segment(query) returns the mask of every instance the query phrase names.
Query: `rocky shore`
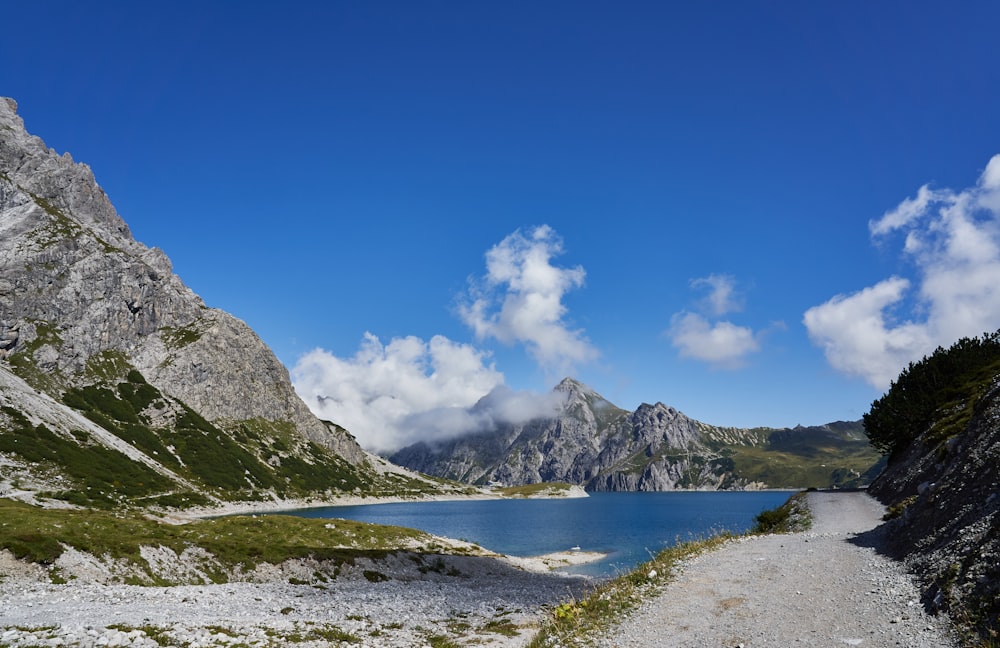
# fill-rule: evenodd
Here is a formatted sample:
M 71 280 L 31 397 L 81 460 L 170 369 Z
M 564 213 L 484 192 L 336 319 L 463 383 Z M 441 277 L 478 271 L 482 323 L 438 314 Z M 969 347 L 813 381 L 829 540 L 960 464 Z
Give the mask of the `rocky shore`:
M 546 607 L 585 592 L 589 579 L 549 571 L 547 566 L 594 556 L 550 556 L 545 560 L 512 562 L 485 556 L 421 556 L 401 552 L 376 561 L 364 559 L 343 567 L 335 578 L 318 577 L 317 565 L 297 560 L 274 568 L 266 581 L 163 587 L 106 584 L 76 577 L 61 585 L 52 583 L 46 570 L 14 560 L 8 552 L 0 552 L 0 646 L 185 646 L 366 646 L 383 648 L 432 646 L 436 638 L 446 637 L 455 645 L 526 646 Z

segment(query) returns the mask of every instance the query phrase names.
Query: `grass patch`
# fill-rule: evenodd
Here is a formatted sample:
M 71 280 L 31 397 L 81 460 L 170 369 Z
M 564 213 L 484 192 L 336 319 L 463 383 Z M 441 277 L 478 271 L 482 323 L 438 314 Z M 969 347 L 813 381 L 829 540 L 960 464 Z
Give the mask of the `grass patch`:
M 514 623 L 506 619 L 494 619 L 484 624 L 478 631 L 481 634 L 487 633 L 492 634 L 497 634 L 508 637 L 515 637 L 519 635 L 519 629 Z
M 810 448 L 807 455 L 788 449 L 745 447 L 733 446 L 732 459 L 736 473 L 742 478 L 764 483 L 773 488 L 826 488 L 831 487 L 846 488 L 859 486 L 871 480 L 866 477 L 872 467 L 879 462 L 881 455 L 865 441 L 860 441 L 854 446 L 821 446 Z
M 277 564 L 293 559 L 314 559 L 336 565 L 351 563 L 358 558 L 380 559 L 392 552 L 406 549 L 416 544 L 430 545 L 432 537 L 418 530 L 341 520 L 333 528 L 324 520 L 277 515 L 259 516 L 236 516 L 202 520 L 182 525 L 160 523 L 138 514 L 92 510 L 43 509 L 11 500 L 0 500 L 0 549 L 10 549 L 18 558 L 50 566 L 68 546 L 92 555 L 124 560 L 151 583 L 168 584 L 157 580 L 140 554 L 140 547 L 168 547 L 178 554 L 189 548 L 201 548 L 214 557 L 215 569 L 224 572 L 249 571 L 261 563 Z
M 918 496 L 914 495 L 890 505 L 883 516 L 883 520 L 887 521 L 902 516 L 907 508 L 916 501 L 917 497 Z
M 774 509 L 766 510 L 755 516 L 755 525 L 750 532 L 755 534 L 788 533 L 803 531 L 812 525 L 812 517 L 806 501 L 806 492 L 794 494 L 782 505 Z
M 0 409 L 6 422 L 0 433 L 0 452 L 16 455 L 29 462 L 55 468 L 71 480 L 66 485 L 72 489 L 50 494 L 56 498 L 80 505 L 87 505 L 105 508 L 120 504 L 122 498 L 135 498 L 147 496 L 173 488 L 173 482 L 157 473 L 146 465 L 133 461 L 122 453 L 104 446 L 79 441 L 88 437 L 80 432 L 72 440 L 56 434 L 43 425 L 32 426 L 29 420 L 17 410 L 4 406 Z
M 550 496 L 564 496 L 573 488 L 571 484 L 560 482 L 545 482 L 518 486 L 505 487 L 498 489 L 499 493 L 506 497 L 515 497 Z
M 342 458 L 312 442 L 302 444 L 293 452 L 290 447 L 292 432 L 290 424 L 251 421 L 236 423 L 232 436 L 179 401 L 171 399 L 169 405 L 176 413 L 172 427 L 154 428 L 143 412 L 150 406 L 160 409 L 168 407 L 168 399 L 133 369 L 120 372 L 127 379 L 112 387 L 98 384 L 69 389 L 63 396 L 63 403 L 78 410 L 91 420 L 183 476 L 199 481 L 219 496 L 228 499 L 253 498 L 253 491 L 272 491 L 282 496 L 293 496 L 316 492 L 366 490 L 374 485 L 371 476 L 351 465 Z M 256 452 L 264 456 L 278 456 L 278 467 L 266 466 Z
M 161 337 L 169 349 L 176 350 L 198 341 L 202 337 L 202 332 L 199 320 L 194 321 L 182 327 L 164 327 L 160 329 Z
M 27 320 L 27 326 L 22 326 L 21 334 L 25 336 L 25 328 L 34 327 L 35 337 L 22 348 L 7 359 L 14 373 L 34 388 L 45 393 L 57 393 L 65 379 L 58 371 L 41 369 L 37 364 L 35 358 L 35 353 L 44 346 L 49 345 L 58 349 L 63 343 L 57 327 L 45 321 L 39 320 Z

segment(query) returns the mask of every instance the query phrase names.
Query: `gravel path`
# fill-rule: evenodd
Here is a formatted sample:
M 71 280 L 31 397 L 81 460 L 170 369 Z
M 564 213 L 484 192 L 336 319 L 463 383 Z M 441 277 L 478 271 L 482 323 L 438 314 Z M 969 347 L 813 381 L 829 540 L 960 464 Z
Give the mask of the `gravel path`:
M 603 648 L 648 647 L 671 648 L 752 648 L 797 646 L 828 647 L 838 646 L 936 648 L 959 645 L 949 632 L 947 620 L 927 615 L 919 603 L 917 588 L 899 564 L 877 553 L 873 547 L 884 507 L 864 492 L 808 493 L 808 502 L 814 517 L 813 528 L 804 533 L 750 537 L 692 559 L 658 597 L 645 604 L 598 644 Z

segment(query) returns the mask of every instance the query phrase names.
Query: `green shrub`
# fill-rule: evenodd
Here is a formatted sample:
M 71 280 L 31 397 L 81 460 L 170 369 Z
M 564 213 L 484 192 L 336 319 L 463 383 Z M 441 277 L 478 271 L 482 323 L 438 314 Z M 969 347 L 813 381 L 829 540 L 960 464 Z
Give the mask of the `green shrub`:
M 143 497 L 172 487 L 172 482 L 145 465 L 131 460 L 124 454 L 101 445 L 84 445 L 54 433 L 42 424 L 34 426 L 18 411 L 5 406 L 1 409 L 11 423 L 10 428 L 0 433 L 0 451 L 15 454 L 30 462 L 58 465 L 64 474 L 72 480 L 73 489 L 51 494 L 51 496 L 74 504 L 107 507 L 117 503 L 117 495 L 128 497 Z
M 806 502 L 804 493 L 799 493 L 789 498 L 786 502 L 777 508 L 763 511 L 755 517 L 755 524 L 750 532 L 759 534 L 778 533 L 789 533 L 805 530 L 811 523 L 811 516 Z
M 884 396 L 873 403 L 869 412 L 863 416 L 865 431 L 872 445 L 884 453 L 891 454 L 906 446 L 922 434 L 932 431 L 945 438 L 961 430 L 971 417 L 976 401 L 1000 370 L 1000 331 L 976 338 L 963 338 L 946 350 L 940 347 L 917 363 L 911 363 L 901 373 Z

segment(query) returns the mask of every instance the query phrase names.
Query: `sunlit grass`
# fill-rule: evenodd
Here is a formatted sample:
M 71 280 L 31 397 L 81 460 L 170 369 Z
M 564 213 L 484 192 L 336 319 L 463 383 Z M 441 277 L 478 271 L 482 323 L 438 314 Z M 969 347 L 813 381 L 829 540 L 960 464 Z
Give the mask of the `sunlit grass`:
M 166 584 L 163 575 L 154 573 L 141 555 L 141 547 L 165 547 L 180 555 L 186 550 L 201 549 L 207 556 L 204 566 L 214 582 L 225 581 L 228 574 L 248 571 L 263 563 L 278 565 L 286 560 L 310 558 L 333 566 L 352 562 L 359 557 L 380 558 L 394 551 L 416 548 L 431 552 L 446 552 L 430 535 L 418 530 L 343 520 L 314 519 L 279 515 L 257 516 L 235 516 L 201 520 L 181 525 L 168 524 L 149 519 L 137 513 L 114 513 L 96 510 L 43 509 L 8 500 L 0 500 L 0 549 L 8 549 L 18 558 L 51 567 L 68 547 L 99 557 L 123 561 L 131 567 L 129 571 L 139 584 Z
M 545 482 L 541 483 L 529 484 L 518 486 L 506 487 L 498 489 L 499 493 L 506 497 L 527 497 L 543 495 L 564 495 L 569 492 L 572 487 L 570 484 L 562 482 Z

